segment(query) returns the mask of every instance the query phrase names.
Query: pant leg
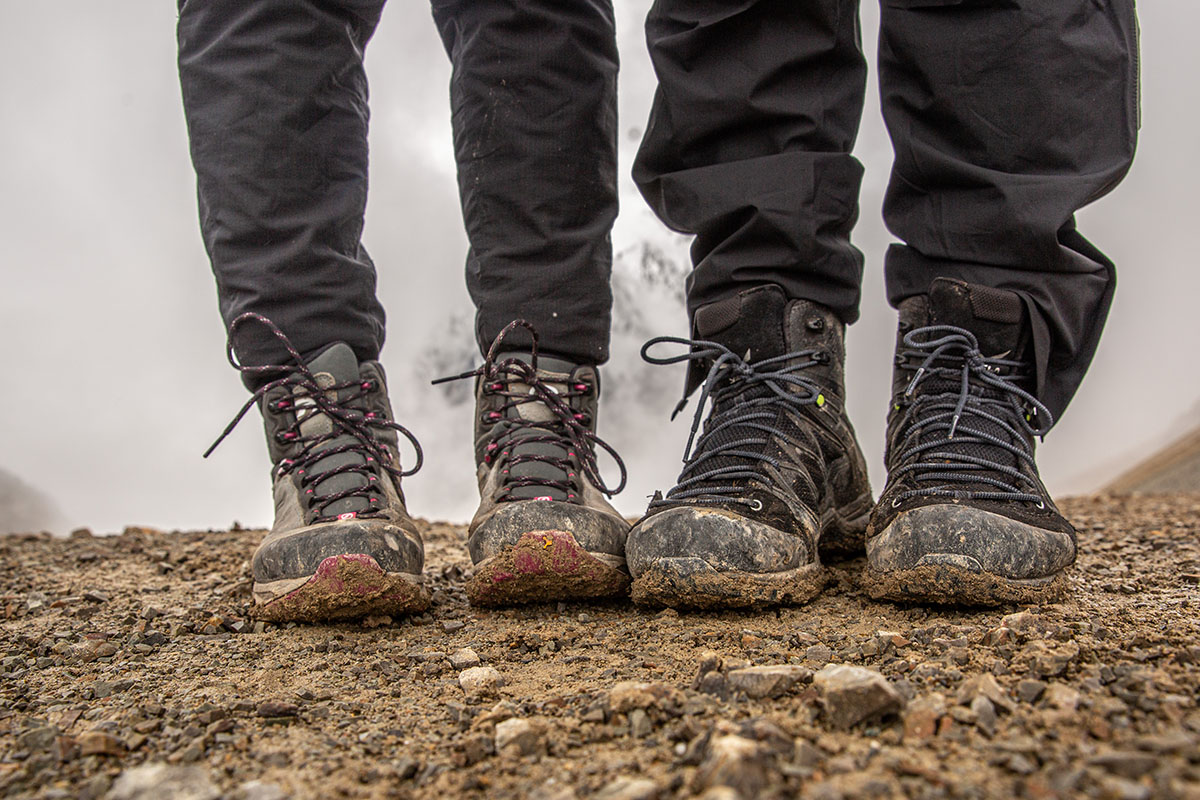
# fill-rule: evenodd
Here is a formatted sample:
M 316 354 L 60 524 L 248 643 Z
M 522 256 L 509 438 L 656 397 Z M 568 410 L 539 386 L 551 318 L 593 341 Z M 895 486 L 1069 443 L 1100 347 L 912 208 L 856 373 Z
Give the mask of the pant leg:
M 217 282 L 220 309 L 226 324 L 243 312 L 255 311 L 273 320 L 304 354 L 336 341 L 349 343 L 361 359 L 377 358 L 384 336 L 384 313 L 375 295 L 376 271 L 360 240 L 367 192 L 367 86 L 363 65 L 363 51 L 379 19 L 384 0 L 181 0 L 178 33 L 180 79 L 193 161 L 196 170 L 202 234 Z M 287 352 L 258 325 L 240 330 L 236 350 L 244 364 L 285 362 Z
M 832 308 L 846 323 L 857 319 L 863 259 L 849 239 L 856 218 L 862 167 L 850 153 L 857 135 L 867 72 L 861 51 L 857 0 L 656 0 L 646 21 L 647 40 L 659 83 L 647 130 L 634 166 L 634 178 L 653 210 L 674 230 L 695 235 L 691 253 L 695 267 L 688 281 L 689 309 L 730 296 L 752 284 L 776 283 L 791 297 L 814 300 Z
M 610 232 L 617 213 L 616 160 L 616 85 L 618 65 L 612 0 L 432 0 L 433 15 L 453 67 L 450 95 L 462 209 L 470 246 L 466 269 L 468 289 L 477 307 L 476 335 L 483 351 L 507 323 L 522 316 L 537 328 L 542 349 L 582 363 L 599 364 L 608 358 L 612 297 L 610 285 L 612 254 Z
M 1133 156 L 1138 125 L 1136 20 L 1131 0 L 882 0 L 879 58 L 883 110 L 896 153 L 883 213 L 889 228 L 903 243 L 890 247 L 886 264 L 887 293 L 892 304 L 926 291 L 935 277 L 952 277 L 1020 292 L 1033 320 L 1040 398 L 1056 416 L 1067 406 L 1093 356 L 1113 296 L 1114 264 L 1075 230 L 1075 211 L 1112 190 L 1126 173 Z

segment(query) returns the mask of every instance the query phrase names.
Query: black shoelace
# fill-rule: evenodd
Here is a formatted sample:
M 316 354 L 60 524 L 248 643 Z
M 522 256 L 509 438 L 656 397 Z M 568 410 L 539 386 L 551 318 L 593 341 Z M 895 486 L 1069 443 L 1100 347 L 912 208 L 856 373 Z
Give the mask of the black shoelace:
M 206 459 L 234 429 L 254 404 L 275 388 L 288 386 L 292 395 L 273 402 L 271 412 L 293 411 L 296 417 L 291 425 L 277 433 L 279 444 L 300 445 L 300 450 L 292 457 L 282 459 L 276 466 L 277 475 L 282 476 L 295 472 L 301 479 L 301 489 L 308 505 L 311 523 L 343 518 L 381 517 L 379 475 L 380 469 L 399 479 L 415 474 L 423 465 L 423 452 L 416 438 L 408 429 L 378 414 L 356 408 L 357 402 L 379 388 L 373 381 L 356 380 L 322 387 L 286 335 L 267 318 L 249 311 L 236 318 L 230 326 L 226 355 L 234 368 L 247 375 L 280 375 L 259 387 L 204 454 Z M 233 347 L 234 333 L 247 322 L 257 322 L 266 326 L 287 350 L 295 363 L 283 365 L 245 366 L 237 362 Z M 388 449 L 375 438 L 374 429 L 393 429 L 404 435 L 416 452 L 416 465 L 404 471 Z M 349 472 L 363 477 L 363 485 L 334 493 L 317 495 L 315 486 L 328 479 Z M 331 504 L 352 497 L 361 497 L 369 504 L 367 510 L 327 516 L 324 512 Z M 341 453 L 359 454 L 364 461 L 314 472 L 311 467 L 319 461 Z M 303 435 L 300 430 L 301 423 L 317 414 L 324 414 L 332 423 L 330 432 L 318 435 Z M 326 444 L 344 435 L 354 440 L 330 448 Z M 354 393 L 335 400 L 345 389 L 356 389 Z
M 903 336 L 904 351 L 898 355 L 902 366 L 912 358 L 918 365 L 904 393 L 908 406 L 901 424 L 904 431 L 896 468 L 890 473 L 893 480 L 909 474 L 920 487 L 898 493 L 892 503 L 893 507 L 914 496 L 933 496 L 1027 502 L 1044 507 L 1038 481 L 1030 437 L 1042 437 L 1054 422 L 1048 408 L 1016 383 L 1024 379 L 1027 365 L 1017 360 L 984 357 L 972 332 L 953 326 L 943 325 L 918 328 Z M 918 395 L 916 391 L 924 383 L 927 389 Z
M 498 502 L 518 501 L 531 498 L 512 496 L 512 491 L 523 486 L 558 490 L 564 494 L 568 502 L 581 503 L 573 459 L 577 457 L 584 477 L 601 492 L 610 497 L 620 492 L 626 484 L 626 467 L 616 451 L 589 429 L 591 421 L 585 413 L 576 411 L 569 405 L 573 398 L 589 396 L 595 388 L 585 382 L 570 382 L 565 392 L 560 392 L 546 382 L 537 370 L 537 333 L 529 322 L 518 319 L 508 324 L 492 343 L 482 365 L 474 370 L 434 380 L 432 384 L 477 377 L 484 383 L 484 393 L 508 398 L 497 408 L 485 412 L 484 422 L 496 424 L 494 436 L 485 447 L 484 464 L 490 464 L 498 458 L 507 458 L 507 475 Z M 529 364 L 517 358 L 497 359 L 504 339 L 519 327 L 527 329 L 532 341 Z M 600 475 L 595 447 L 603 449 L 614 459 L 620 471 L 620 483 L 614 488 L 609 488 Z M 566 478 L 511 475 L 511 469 L 521 463 L 542 462 L 562 473 Z M 529 420 L 506 412 L 526 403 L 541 403 L 552 413 L 553 419 L 542 421 Z M 534 453 L 524 446 L 538 443 L 554 445 L 566 451 L 566 458 Z M 510 390 L 514 383 L 530 387 L 521 393 Z
M 676 485 L 663 497 L 656 495 L 649 504 L 650 509 L 680 501 L 703 504 L 740 504 L 756 511 L 763 509 L 760 500 L 745 497 L 747 486 L 739 481 L 756 480 L 770 487 L 774 480 L 764 468 L 766 464 L 779 471 L 781 463 L 766 452 L 772 436 L 788 440 L 790 434 L 779 425 L 779 409 L 824 405 L 826 400 L 819 385 L 800 373 L 806 368 L 829 363 L 830 354 L 819 350 L 806 350 L 749 363 L 720 343 L 661 336 L 644 343 L 640 355 L 650 364 L 663 365 L 699 360 L 712 360 L 702 387 L 683 459 L 685 464 Z M 651 347 L 664 343 L 688 346 L 688 353 L 659 359 L 648 354 Z M 708 402 L 713 410 L 700 437 L 696 438 Z M 671 415 L 672 420 L 682 411 L 688 401 L 685 396 Z

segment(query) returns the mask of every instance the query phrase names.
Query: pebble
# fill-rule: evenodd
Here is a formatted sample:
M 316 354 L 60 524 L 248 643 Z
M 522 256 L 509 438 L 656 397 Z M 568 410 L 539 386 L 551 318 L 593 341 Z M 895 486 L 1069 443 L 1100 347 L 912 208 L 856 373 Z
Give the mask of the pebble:
M 659 787 L 651 780 L 643 778 L 622 777 L 613 781 L 591 796 L 595 800 L 654 800 L 660 796 Z
M 281 787 L 275 784 L 267 783 L 257 780 L 252 780 L 240 785 L 233 793 L 233 800 L 286 800 L 288 796 Z
M 937 733 L 939 719 L 945 714 L 946 708 L 945 697 L 937 692 L 932 694 L 919 697 L 911 702 L 905 710 L 903 718 L 903 735 L 905 740 L 923 740 L 931 738 Z
M 826 719 L 836 728 L 847 729 L 858 723 L 898 712 L 903 704 L 902 698 L 881 673 L 867 668 L 845 665 L 828 665 L 813 676 L 813 684 L 820 694 Z
M 638 739 L 643 738 L 651 733 L 653 726 L 649 717 L 643 709 L 635 709 L 628 714 L 631 736 Z
M 768 783 L 770 773 L 768 760 L 756 742 L 739 735 L 715 735 L 710 742 L 706 755 L 693 777 L 692 790 L 699 792 L 718 786 L 724 786 L 734 789 L 744 798 L 755 798 L 761 795 Z
M 1081 694 L 1073 688 L 1061 683 L 1053 683 L 1047 689 L 1044 695 L 1045 701 L 1050 707 L 1065 711 L 1073 712 L 1078 708 L 1081 698 Z
M 814 662 L 823 665 L 828 663 L 833 658 L 833 650 L 827 646 L 818 643 L 807 648 L 804 655 L 805 660 Z
M 1017 695 L 1022 702 L 1029 703 L 1036 702 L 1043 694 L 1048 686 L 1044 681 L 1026 679 L 1019 682 L 1017 686 Z
M 1095 766 L 1099 766 L 1114 774 L 1127 778 L 1136 779 L 1153 770 L 1159 763 L 1159 757 L 1148 753 L 1136 751 L 1114 751 L 1092 757 L 1088 763 Z
M 198 767 L 187 767 L 171 766 L 160 763 L 152 763 L 125 770 L 118 777 L 112 786 L 106 800 L 161 800 L 166 797 L 175 800 L 217 800 L 221 794 L 210 778 L 206 770 Z
M 103 755 L 120 756 L 126 752 L 125 744 L 117 737 L 104 731 L 89 731 L 78 735 L 77 740 L 81 756 L 96 755 Z
M 266 718 L 294 717 L 299 714 L 300 709 L 298 705 L 289 701 L 275 700 L 269 700 L 260 703 L 256 708 L 255 712 L 256 716 Z
M 617 713 L 626 713 L 635 709 L 649 709 L 676 710 L 687 700 L 679 689 L 664 683 L 624 681 L 614 685 L 609 694 L 610 710 Z
M 812 679 L 812 671 L 804 667 L 792 665 L 770 665 L 750 667 L 731 671 L 726 675 L 729 689 L 735 692 L 739 692 L 752 699 L 768 698 L 773 699 L 781 697 L 789 692 L 798 684 Z
M 544 744 L 542 727 L 522 718 L 513 718 L 501 722 L 496 725 L 494 739 L 496 750 L 501 753 L 513 747 L 519 755 L 528 755 L 544 750 Z
M 477 666 L 461 671 L 458 677 L 459 685 L 468 697 L 476 697 L 493 696 L 497 694 L 498 690 L 504 683 L 503 677 L 495 668 L 487 666 Z
M 449 657 L 451 665 L 456 669 L 461 671 L 470 668 L 480 666 L 481 660 L 477 653 L 472 648 L 463 648 L 458 650 Z

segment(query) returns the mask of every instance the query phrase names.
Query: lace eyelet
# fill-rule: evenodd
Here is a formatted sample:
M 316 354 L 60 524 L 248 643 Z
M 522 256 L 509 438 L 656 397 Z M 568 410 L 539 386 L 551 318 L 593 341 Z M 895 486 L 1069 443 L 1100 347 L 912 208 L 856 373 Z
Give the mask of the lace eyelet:
M 1034 505 L 1035 509 L 1040 510 L 1044 510 L 1046 507 L 1044 500 L 1038 500 L 1038 502 Z
M 755 512 L 760 511 L 764 508 L 763 503 L 759 500 L 753 497 L 748 504 L 750 509 Z
M 900 498 L 895 498 L 891 503 L 891 508 L 896 508 L 900 506 L 901 502 L 902 502 Z

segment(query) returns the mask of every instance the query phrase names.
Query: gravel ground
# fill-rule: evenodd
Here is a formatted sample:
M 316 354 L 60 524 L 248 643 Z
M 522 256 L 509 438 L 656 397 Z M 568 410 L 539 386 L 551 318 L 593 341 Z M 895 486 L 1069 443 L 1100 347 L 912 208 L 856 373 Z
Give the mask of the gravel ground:
M 904 607 L 870 601 L 857 583 L 863 562 L 840 564 L 827 591 L 806 607 L 754 614 L 649 612 L 624 604 L 565 604 L 480 612 L 466 604 L 462 578 L 469 567 L 459 526 L 424 524 L 433 609 L 419 618 L 347 625 L 286 627 L 256 622 L 249 614 L 248 557 L 262 532 L 163 533 L 133 527 L 113 537 L 8 536 L 0 539 L 0 793 L 19 798 L 161 798 L 238 799 L 432 797 L 641 800 L 702 796 L 710 800 L 762 797 L 851 798 L 1027 797 L 1200 798 L 1200 496 L 1088 497 L 1062 503 L 1080 530 L 1082 552 L 1069 601 L 1041 608 L 974 611 Z

